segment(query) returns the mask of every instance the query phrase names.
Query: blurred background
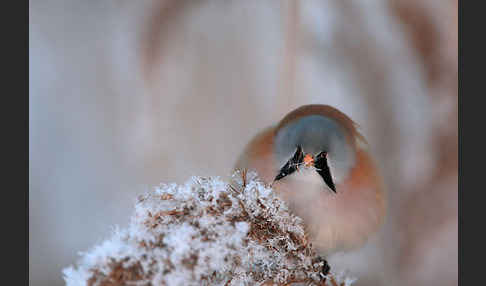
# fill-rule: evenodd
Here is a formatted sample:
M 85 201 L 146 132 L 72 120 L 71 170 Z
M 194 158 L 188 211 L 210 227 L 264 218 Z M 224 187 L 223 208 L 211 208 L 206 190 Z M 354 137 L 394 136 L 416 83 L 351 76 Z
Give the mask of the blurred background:
M 29 275 L 30 285 L 64 285 L 61 269 L 76 262 L 79 251 L 85 251 L 109 236 L 112 225 L 127 226 L 137 196 L 162 182 L 182 183 L 193 175 L 226 177 L 245 144 L 262 128 L 275 123 L 289 111 L 303 104 L 320 103 L 335 106 L 359 123 L 385 180 L 389 199 L 389 214 L 382 231 L 351 259 L 339 255 L 330 258 L 330 266 L 347 270 L 358 279 L 355 285 L 458 285 L 458 206 L 458 121 L 457 117 L 458 33 L 457 0 L 295 1 L 46 1 L 30 1 L 29 30 L 30 83 L 29 128 Z

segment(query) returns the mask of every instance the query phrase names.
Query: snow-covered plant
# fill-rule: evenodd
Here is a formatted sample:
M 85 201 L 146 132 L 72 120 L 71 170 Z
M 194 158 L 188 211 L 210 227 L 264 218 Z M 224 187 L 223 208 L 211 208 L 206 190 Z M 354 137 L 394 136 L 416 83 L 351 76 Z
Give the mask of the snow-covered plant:
M 227 183 L 216 177 L 212 178 L 194 177 L 183 185 L 163 184 L 151 192 L 139 197 L 135 207 L 135 212 L 127 229 L 115 229 L 111 238 L 84 254 L 76 267 L 69 267 L 63 270 L 66 285 L 245 285 L 342 285 L 333 278 L 326 261 L 315 253 L 308 239 L 301 219 L 290 212 L 285 202 L 276 195 L 271 188 L 260 181 L 255 173 L 236 172 L 231 182 Z M 349 285 L 349 280 L 344 281 Z

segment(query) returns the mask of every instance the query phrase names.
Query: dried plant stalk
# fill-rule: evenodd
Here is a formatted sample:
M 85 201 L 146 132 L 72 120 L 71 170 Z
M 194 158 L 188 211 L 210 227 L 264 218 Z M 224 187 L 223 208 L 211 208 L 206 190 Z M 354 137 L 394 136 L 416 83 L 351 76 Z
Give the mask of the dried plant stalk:
M 131 223 L 127 229 L 116 231 L 111 238 L 84 255 L 76 268 L 70 267 L 64 270 L 65 279 L 68 285 L 244 285 L 326 285 L 326 279 L 333 285 L 338 285 L 329 272 L 329 267 L 324 259 L 316 255 L 309 242 L 301 219 L 290 212 L 284 202 L 276 196 L 272 189 L 259 181 L 255 174 L 244 171 L 236 173 L 231 183 L 226 183 L 217 178 L 194 177 L 184 185 L 162 185 L 153 192 L 141 196 L 136 204 Z

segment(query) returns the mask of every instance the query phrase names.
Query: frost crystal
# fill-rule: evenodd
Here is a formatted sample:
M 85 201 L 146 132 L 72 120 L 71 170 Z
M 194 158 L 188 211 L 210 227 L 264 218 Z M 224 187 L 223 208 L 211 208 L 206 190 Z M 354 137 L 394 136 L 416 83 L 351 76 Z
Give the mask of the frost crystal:
M 301 219 L 291 213 L 284 202 L 276 196 L 272 189 L 260 182 L 254 173 L 238 172 L 233 177 L 233 183 L 227 183 L 217 178 L 192 177 L 185 185 L 162 185 L 151 192 L 139 197 L 129 227 L 124 230 L 115 230 L 112 237 L 83 255 L 76 268 L 70 267 L 63 270 L 66 285 L 284 285 L 325 285 L 329 268 L 326 261 L 315 254 L 305 232 Z M 349 285 L 350 280 L 346 280 L 345 285 Z

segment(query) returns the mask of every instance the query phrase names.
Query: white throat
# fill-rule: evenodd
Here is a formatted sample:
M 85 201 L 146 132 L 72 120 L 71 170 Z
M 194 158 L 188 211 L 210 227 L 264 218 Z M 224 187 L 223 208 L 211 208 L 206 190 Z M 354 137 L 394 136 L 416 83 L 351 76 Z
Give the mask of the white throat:
M 326 184 L 323 179 L 317 172 L 314 168 L 306 168 L 302 167 L 292 174 L 288 176 L 289 183 L 302 188 L 301 194 L 304 193 L 309 196 L 316 195 L 320 195 L 324 192 L 331 194 L 332 190 Z

